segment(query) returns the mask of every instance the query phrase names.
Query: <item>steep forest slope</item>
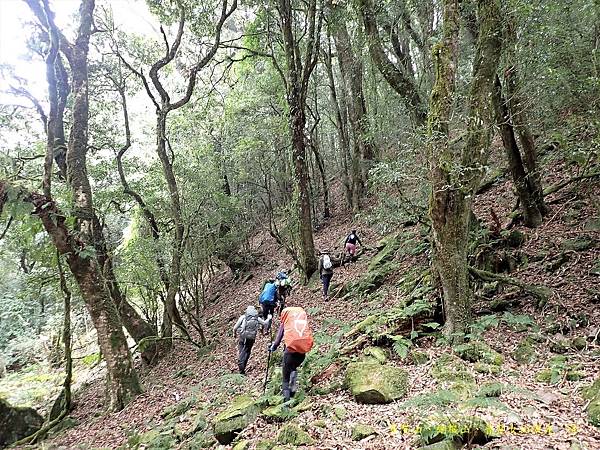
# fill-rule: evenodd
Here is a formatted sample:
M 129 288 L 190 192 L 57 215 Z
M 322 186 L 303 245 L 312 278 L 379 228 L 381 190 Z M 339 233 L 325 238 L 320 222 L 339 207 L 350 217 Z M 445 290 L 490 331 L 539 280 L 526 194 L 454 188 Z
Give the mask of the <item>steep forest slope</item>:
M 600 313 L 600 230 L 598 182 L 592 179 L 569 185 L 547 197 L 552 210 L 542 226 L 534 230 L 517 227 L 493 235 L 474 258 L 473 265 L 494 268 L 524 283 L 525 289 L 493 280 L 478 284 L 476 306 L 477 313 L 468 344 L 449 349 L 437 331 L 436 316 L 429 302 L 433 293 L 428 268 L 427 230 L 412 224 L 390 237 L 378 236 L 368 225 L 368 215 L 358 222 L 338 211 L 315 235 L 317 248 L 338 249 L 347 230 L 356 225 L 366 246 L 358 261 L 335 271 L 330 302 L 323 303 L 316 280 L 295 287 L 290 299 L 308 310 L 316 336 L 316 345 L 303 367 L 303 393 L 290 412 L 277 407 L 277 364 L 272 368 L 268 394 L 261 397 L 267 358 L 268 335 L 257 340 L 246 377 L 236 374 L 237 347 L 230 328 L 247 305 L 254 304 L 263 280 L 292 263 L 268 235 L 259 233 L 252 244 L 262 256 L 257 266 L 240 281 L 225 273 L 211 288 L 211 302 L 205 312 L 207 337 L 211 345 L 204 352 L 182 344 L 156 366 L 142 373 L 145 392 L 119 413 L 96 416 L 103 406 L 101 379 L 76 394 L 75 427 L 54 437 L 45 448 L 231 448 L 319 448 L 416 448 L 429 443 L 435 448 L 451 448 L 455 443 L 492 448 L 527 448 L 600 449 L 600 430 L 588 422 L 585 389 L 598 376 Z M 348 363 L 362 359 L 370 370 L 393 367 L 406 371 L 406 384 L 399 400 L 388 404 L 357 403 L 343 383 Z M 475 215 L 490 229 L 507 224 L 514 199 L 511 182 L 501 177 L 476 199 Z M 548 186 L 575 176 L 565 161 L 547 158 Z M 213 437 L 214 423 L 232 423 L 241 430 L 232 443 L 220 447 Z M 376 323 L 396 312 L 395 319 Z

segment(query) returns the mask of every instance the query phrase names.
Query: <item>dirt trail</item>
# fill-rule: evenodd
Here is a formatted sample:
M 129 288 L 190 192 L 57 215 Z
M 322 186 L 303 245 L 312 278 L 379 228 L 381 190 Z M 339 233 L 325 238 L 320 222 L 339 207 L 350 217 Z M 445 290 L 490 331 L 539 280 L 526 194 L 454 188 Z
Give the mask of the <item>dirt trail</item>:
M 102 381 L 97 381 L 77 395 L 74 416 L 80 424 L 53 440 L 51 444 L 72 448 L 82 443 L 95 447 L 116 447 L 125 443 L 133 429 L 140 433 L 155 427 L 163 410 L 193 392 L 203 401 L 219 406 L 214 411 L 223 410 L 230 392 L 261 392 L 267 356 L 268 336 L 257 338 L 247 370 L 248 376 L 237 385 L 239 377 L 232 376 L 230 385 L 224 375 L 237 371 L 237 349 L 230 331 L 233 323 L 249 304 L 256 304 L 262 282 L 280 269 L 291 267 L 292 262 L 266 233 L 254 238 L 254 245 L 264 256 L 246 284 L 231 283 L 231 274 L 225 274 L 209 294 L 220 293 L 218 300 L 206 308 L 207 338 L 216 344 L 215 351 L 199 359 L 191 346 L 181 344 L 155 367 L 141 372 L 145 392 L 122 412 L 96 417 L 97 412 L 102 410 Z M 536 375 L 553 355 L 546 342 L 535 349 L 539 357 L 536 363 L 522 366 L 509 357 L 524 334 L 501 322 L 485 334 L 487 343 L 504 355 L 505 362 L 499 375 L 475 373 L 477 386 L 493 380 L 519 389 L 502 395 L 502 400 L 512 411 L 499 419 L 507 425 L 521 423 L 532 427 L 506 431 L 485 447 L 532 449 L 548 448 L 567 449 L 577 443 L 588 449 L 600 448 L 600 431 L 587 423 L 580 389 L 594 379 L 600 366 L 598 346 L 590 344 L 581 351 L 567 350 L 569 361 L 582 367 L 582 379 L 575 381 L 562 380 L 555 387 L 536 381 Z M 531 260 L 524 268 L 510 274 L 532 283 L 545 283 L 555 292 L 542 310 L 536 307 L 531 297 L 520 294 L 521 305 L 512 313 L 529 315 L 542 327 L 555 323 L 573 327 L 567 337 L 586 336 L 600 327 L 600 309 L 596 306 L 600 295 L 600 278 L 589 271 L 600 259 L 600 246 L 576 253 L 558 272 L 548 273 L 545 264 L 560 252 L 561 240 L 585 235 L 600 243 L 600 232 L 585 229 L 587 218 L 598 216 L 593 207 L 586 200 L 586 191 L 580 190 L 570 195 L 562 191 L 549 200 L 558 200 L 543 226 L 535 230 L 523 230 L 528 238 L 520 250 Z M 331 394 L 313 398 L 317 406 L 301 414 L 295 421 L 309 426 L 311 435 L 319 444 L 312 448 L 352 448 L 389 449 L 414 448 L 414 426 L 416 418 L 427 416 L 428 408 L 403 408 L 401 403 L 374 406 L 356 404 L 346 391 L 337 391 Z M 291 301 L 312 311 L 313 329 L 333 334 L 337 329 L 330 319 L 340 319 L 349 322 L 364 317 L 365 309 L 387 307 L 400 300 L 391 292 L 378 298 L 379 305 L 362 305 L 334 298 L 324 304 L 318 289 L 299 285 L 293 291 Z M 353 222 L 350 216 L 338 213 L 314 235 L 317 248 L 339 249 L 348 230 L 355 226 L 367 247 L 374 245 L 380 237 L 363 223 Z M 436 383 L 429 374 L 433 360 L 450 350 L 429 340 L 419 342 L 420 350 L 430 355 L 430 363 L 414 366 L 395 359 L 391 363 L 406 369 L 410 376 L 408 398 L 435 391 Z M 475 213 L 487 222 L 492 208 L 502 215 L 511 208 L 510 182 L 502 182 L 477 200 Z M 357 262 L 336 270 L 332 284 L 340 285 L 357 278 L 365 271 L 369 259 L 365 257 Z M 266 423 L 260 418 L 241 434 L 252 441 L 275 437 L 280 425 Z M 352 426 L 358 423 L 372 425 L 379 434 L 358 443 L 350 439 Z M 427 254 L 403 259 L 396 277 L 418 264 L 427 265 Z M 568 202 L 576 195 L 581 204 L 574 218 Z M 573 326 L 573 319 L 584 314 L 588 322 Z M 331 413 L 336 408 L 345 410 L 343 419 Z M 599 185 L 586 184 L 587 194 Z M 539 423 L 544 425 L 541 432 L 532 426 Z M 318 421 L 323 421 L 324 427 L 313 426 Z

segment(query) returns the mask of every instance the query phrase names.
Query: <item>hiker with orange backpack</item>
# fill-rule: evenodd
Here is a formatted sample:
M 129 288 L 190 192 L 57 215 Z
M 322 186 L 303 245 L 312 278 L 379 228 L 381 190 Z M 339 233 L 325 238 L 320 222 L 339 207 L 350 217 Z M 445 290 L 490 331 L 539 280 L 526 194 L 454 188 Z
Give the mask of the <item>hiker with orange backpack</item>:
M 306 355 L 312 348 L 314 342 L 312 333 L 305 310 L 300 307 L 287 307 L 282 311 L 280 326 L 275 340 L 269 347 L 269 352 L 274 352 L 283 340 L 285 344 L 282 372 L 283 377 L 282 382 L 282 392 L 284 397 L 284 401 L 287 402 L 296 394 L 298 382 L 298 369 L 304 360 Z

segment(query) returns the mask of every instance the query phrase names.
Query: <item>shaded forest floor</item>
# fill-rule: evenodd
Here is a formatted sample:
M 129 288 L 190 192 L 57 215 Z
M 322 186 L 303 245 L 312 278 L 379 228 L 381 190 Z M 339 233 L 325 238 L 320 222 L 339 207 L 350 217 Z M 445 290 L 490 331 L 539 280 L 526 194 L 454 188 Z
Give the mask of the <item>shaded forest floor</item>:
M 464 398 L 444 399 L 445 384 L 431 375 L 440 357 L 453 351 L 430 334 L 414 338 L 414 347 L 428 356 L 419 364 L 388 349 L 389 363 L 405 369 L 409 375 L 407 398 L 387 405 L 365 405 L 356 403 L 347 391 L 340 389 L 319 396 L 309 391 L 310 405 L 291 421 L 302 426 L 316 442 L 307 448 L 332 449 L 406 449 L 418 447 L 414 428 L 433 411 L 449 414 L 462 408 L 492 423 L 498 434 L 484 448 L 553 449 L 600 448 L 600 430 L 588 424 L 581 389 L 592 383 L 600 365 L 598 333 L 600 326 L 600 252 L 599 183 L 587 181 L 567 187 L 548 198 L 552 210 L 541 227 L 534 230 L 516 227 L 525 237 L 514 246 L 502 247 L 500 255 L 516 265 L 510 275 L 532 284 L 543 284 L 553 291 L 544 304 L 518 289 L 504 288 L 488 283 L 480 288 L 475 304 L 478 328 L 487 344 L 504 356 L 499 370 L 482 370 L 476 363 L 464 362 L 472 384 L 461 391 Z M 293 265 L 267 234 L 257 235 L 253 247 L 264 256 L 245 283 L 231 282 L 231 274 L 224 274 L 208 296 L 214 299 L 205 312 L 207 337 L 216 347 L 202 356 L 192 346 L 180 345 L 154 367 L 141 370 L 145 392 L 119 413 L 101 415 L 104 406 L 101 378 L 76 394 L 73 416 L 77 424 L 43 444 L 47 448 L 144 448 L 143 433 L 159 429 L 168 419 L 176 418 L 169 435 L 176 436 L 163 447 L 195 448 L 189 431 L 201 411 L 208 423 L 231 402 L 234 395 L 249 393 L 257 397 L 262 393 L 269 336 L 256 339 L 246 378 L 237 374 L 237 347 L 230 328 L 247 305 L 255 304 L 262 282 L 278 270 Z M 324 304 L 316 282 L 294 288 L 291 299 L 309 312 L 319 345 L 313 350 L 322 356 L 354 322 L 405 301 L 399 289 L 407 273 L 428 266 L 428 250 L 396 253 L 394 270 L 373 294 L 342 299 L 336 294 L 342 286 L 363 276 L 380 237 L 364 223 L 355 223 L 349 215 L 338 211 L 315 235 L 317 248 L 340 249 L 345 234 L 355 225 L 366 245 L 365 254 L 356 262 L 336 270 L 332 288 L 333 299 Z M 493 228 L 492 209 L 504 224 L 514 204 L 510 181 L 502 179 L 476 200 L 475 214 Z M 270 423 L 260 417 L 237 438 L 250 440 L 250 449 L 275 439 L 283 423 Z M 475 389 L 492 382 L 501 387 L 499 397 L 487 401 L 466 403 Z M 574 175 L 562 160 L 549 162 L 547 185 Z M 357 443 L 350 435 L 356 424 L 370 425 L 377 433 Z M 414 241 L 417 247 L 422 243 L 418 227 L 408 227 L 402 231 L 404 239 Z M 517 363 L 515 350 L 526 345 L 530 344 L 528 361 Z M 540 371 L 550 369 L 548 381 L 540 381 Z M 177 411 L 172 407 L 186 404 Z

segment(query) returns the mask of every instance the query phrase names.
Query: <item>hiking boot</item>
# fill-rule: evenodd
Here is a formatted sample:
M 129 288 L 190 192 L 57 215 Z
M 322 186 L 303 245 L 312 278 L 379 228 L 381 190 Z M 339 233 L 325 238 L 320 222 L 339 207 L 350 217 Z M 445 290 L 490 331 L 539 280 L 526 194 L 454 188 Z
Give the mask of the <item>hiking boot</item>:
M 293 397 L 297 391 L 297 371 L 293 371 L 290 375 L 290 386 L 291 396 Z

